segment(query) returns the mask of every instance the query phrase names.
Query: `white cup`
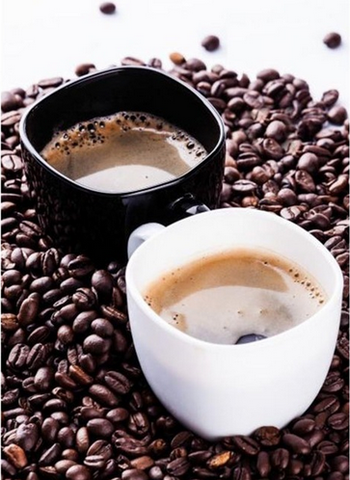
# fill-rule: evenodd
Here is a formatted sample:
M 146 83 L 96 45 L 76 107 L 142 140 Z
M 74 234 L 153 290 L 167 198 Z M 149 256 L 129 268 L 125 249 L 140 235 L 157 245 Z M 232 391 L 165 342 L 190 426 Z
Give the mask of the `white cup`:
M 145 241 L 131 256 L 126 271 L 128 309 L 133 340 L 141 367 L 149 384 L 159 399 L 172 415 L 194 432 L 210 440 L 237 434 L 248 435 L 261 426 L 274 426 L 281 428 L 294 418 L 304 413 L 316 397 L 326 377 L 334 351 L 339 327 L 343 282 L 342 272 L 331 254 L 320 242 L 302 228 L 271 213 L 251 209 L 233 208 L 211 211 L 178 221 Z M 328 299 L 318 312 L 302 323 L 284 332 L 263 340 L 239 345 L 227 345 L 210 343 L 194 338 L 170 325 L 152 310 L 143 298 L 143 293 L 149 284 L 171 269 L 188 263 L 206 253 L 227 250 L 235 246 L 260 247 L 274 252 L 298 264 L 316 279 L 325 291 Z M 142 243 L 143 227 L 131 237 L 131 245 Z M 145 225 L 147 237 L 147 228 L 154 229 L 154 225 Z

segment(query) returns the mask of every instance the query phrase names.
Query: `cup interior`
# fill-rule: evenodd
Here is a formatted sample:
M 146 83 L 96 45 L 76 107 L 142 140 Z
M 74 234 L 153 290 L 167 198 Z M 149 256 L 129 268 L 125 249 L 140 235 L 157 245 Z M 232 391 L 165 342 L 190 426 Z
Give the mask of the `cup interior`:
M 218 113 L 204 97 L 184 83 L 159 70 L 148 67 L 126 67 L 113 68 L 88 75 L 67 83 L 35 104 L 27 113 L 22 121 L 21 137 L 26 147 L 37 155 L 50 140 L 56 130 L 64 130 L 79 122 L 125 110 L 146 112 L 163 118 L 193 136 L 205 147 L 209 154 L 219 148 L 224 138 L 224 132 L 221 119 Z
M 161 232 L 144 243 L 132 256 L 127 267 L 127 275 L 128 287 L 135 298 L 153 316 L 150 308 L 143 299 L 142 293 L 150 283 L 172 269 L 186 264 L 206 254 L 228 251 L 234 247 L 256 247 L 268 250 L 297 264 L 309 273 L 323 288 L 327 296 L 326 306 L 342 289 L 342 273 L 334 258 L 324 246 L 310 234 L 298 226 L 281 218 L 274 214 L 250 209 L 236 208 L 238 209 L 222 209 L 201 214 L 178 222 L 168 227 Z

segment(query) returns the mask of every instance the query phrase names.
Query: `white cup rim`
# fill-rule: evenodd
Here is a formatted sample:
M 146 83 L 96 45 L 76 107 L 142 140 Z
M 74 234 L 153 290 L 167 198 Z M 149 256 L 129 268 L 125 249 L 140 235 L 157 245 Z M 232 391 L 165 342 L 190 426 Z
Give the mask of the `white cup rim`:
M 326 310 L 330 308 L 343 288 L 343 274 L 336 260 L 323 244 L 312 235 L 301 227 L 273 213 L 254 209 L 237 207 L 230 209 L 219 209 L 201 213 L 178 221 L 170 225 L 149 239 L 136 250 L 130 258 L 126 268 L 126 283 L 129 295 L 133 297 L 146 316 L 171 335 L 192 346 L 204 348 L 208 351 L 215 351 L 232 350 L 240 353 L 273 347 L 277 343 L 288 341 L 295 336 L 299 336 L 317 322 L 319 317 L 324 315 Z M 332 291 L 324 305 L 313 315 L 299 324 L 287 330 L 260 341 L 241 344 L 221 344 L 205 341 L 194 337 L 170 325 L 159 316 L 144 300 L 141 293 L 133 281 L 133 277 L 137 271 L 138 259 L 143 255 L 143 251 L 157 245 L 166 237 L 186 224 L 194 224 L 199 221 L 205 221 L 205 216 L 240 216 L 257 217 L 266 216 L 266 219 L 271 220 L 290 230 L 291 233 L 303 236 L 305 240 L 311 243 L 320 254 L 324 256 L 334 275 L 334 281 Z

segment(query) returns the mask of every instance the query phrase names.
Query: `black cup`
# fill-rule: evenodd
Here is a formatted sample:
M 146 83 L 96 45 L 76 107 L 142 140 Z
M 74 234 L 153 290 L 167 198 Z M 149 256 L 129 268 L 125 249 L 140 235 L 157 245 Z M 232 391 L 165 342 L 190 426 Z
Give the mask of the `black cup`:
M 50 236 L 55 244 L 66 252 L 77 252 L 87 254 L 98 263 L 113 260 L 125 261 L 127 240 L 131 232 L 143 223 L 158 222 L 167 225 L 180 218 L 207 209 L 202 204 L 211 209 L 217 208 L 222 185 L 225 151 L 225 138 L 224 127 L 220 116 L 213 106 L 200 94 L 184 83 L 159 70 L 151 68 L 127 66 L 105 70 L 68 82 L 36 103 L 28 109 L 21 121 L 20 132 L 25 168 L 31 194 L 34 200 L 40 224 L 46 234 Z M 79 122 L 125 110 L 147 112 L 163 118 L 185 131 L 202 143 L 209 153 L 197 166 L 178 178 L 156 186 L 125 193 L 107 193 L 84 186 L 63 175 L 48 164 L 39 153 L 51 139 L 55 131 L 66 129 Z

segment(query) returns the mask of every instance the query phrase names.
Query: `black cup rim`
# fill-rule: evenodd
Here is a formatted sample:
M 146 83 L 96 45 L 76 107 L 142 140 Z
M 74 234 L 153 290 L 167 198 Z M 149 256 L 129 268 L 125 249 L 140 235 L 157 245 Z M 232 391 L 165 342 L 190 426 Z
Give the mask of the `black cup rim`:
M 223 121 L 219 113 L 215 108 L 205 97 L 192 87 L 179 79 L 162 70 L 147 66 L 121 66 L 117 67 L 111 67 L 94 72 L 75 79 L 70 80 L 58 87 L 53 91 L 38 100 L 25 111 L 20 121 L 19 132 L 21 141 L 25 148 L 40 165 L 62 181 L 80 190 L 97 195 L 108 197 L 128 198 L 148 193 L 152 193 L 170 187 L 175 186 L 189 178 L 199 169 L 204 167 L 221 149 L 226 137 Z M 86 186 L 75 181 L 66 176 L 51 166 L 40 154 L 32 144 L 27 135 L 27 121 L 33 110 L 37 109 L 51 97 L 56 96 L 59 92 L 68 88 L 75 88 L 75 86 L 93 81 L 97 78 L 112 75 L 116 72 L 127 71 L 150 71 L 154 74 L 162 76 L 175 83 L 178 84 L 195 96 L 203 103 L 216 121 L 219 128 L 219 134 L 216 144 L 202 161 L 197 165 L 184 174 L 176 178 L 163 183 L 141 189 L 124 192 L 113 192 L 100 190 Z

